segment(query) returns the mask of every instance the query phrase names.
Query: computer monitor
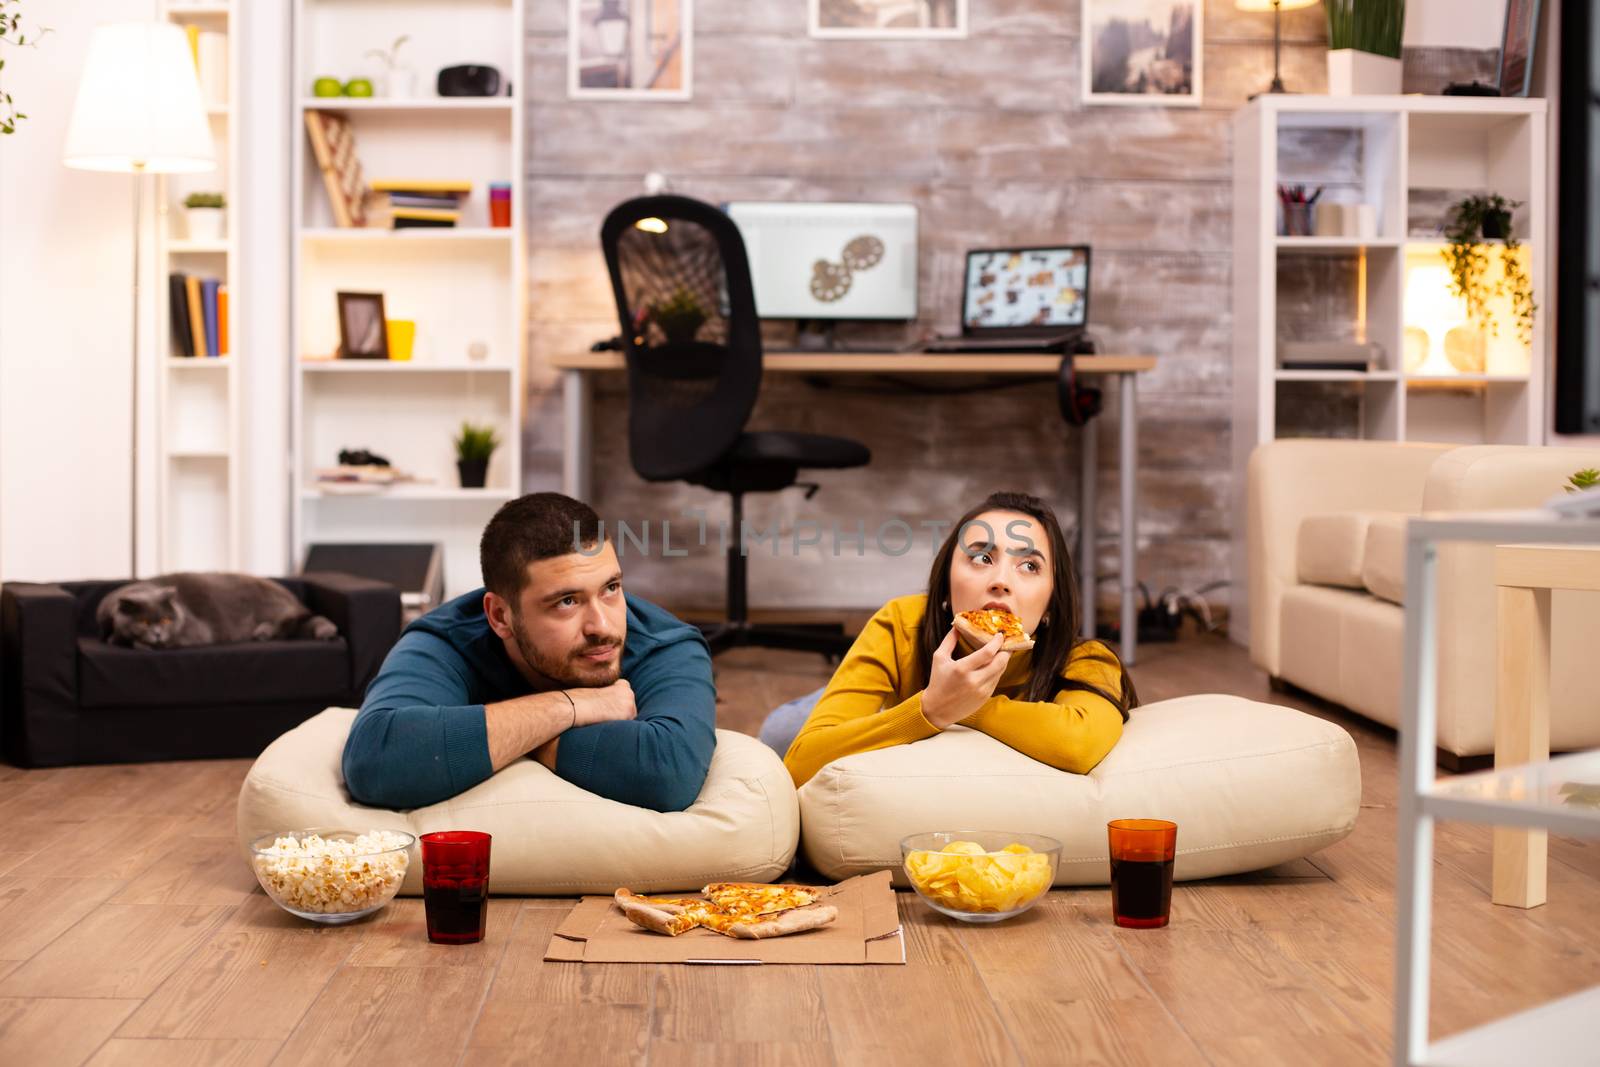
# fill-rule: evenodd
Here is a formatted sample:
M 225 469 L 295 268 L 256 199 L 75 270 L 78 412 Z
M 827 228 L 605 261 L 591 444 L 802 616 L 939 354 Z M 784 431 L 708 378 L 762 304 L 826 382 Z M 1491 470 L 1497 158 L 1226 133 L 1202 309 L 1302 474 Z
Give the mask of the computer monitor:
M 724 205 L 741 232 L 749 258 L 758 315 L 768 319 L 833 320 L 911 320 L 917 317 L 917 206 L 907 203 L 826 203 L 734 202 Z
M 1052 330 L 1067 331 L 1083 327 L 1087 322 L 1090 251 L 1088 246 L 1043 247 L 971 250 L 967 254 L 963 306 L 963 333 L 969 335 L 994 331 Z

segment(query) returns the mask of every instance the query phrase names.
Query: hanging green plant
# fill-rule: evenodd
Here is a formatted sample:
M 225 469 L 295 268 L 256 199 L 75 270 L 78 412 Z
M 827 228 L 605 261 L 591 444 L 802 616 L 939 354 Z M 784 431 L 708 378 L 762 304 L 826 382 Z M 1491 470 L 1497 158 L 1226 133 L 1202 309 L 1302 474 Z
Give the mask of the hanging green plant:
M 1498 324 L 1489 307 L 1490 299 L 1509 294 L 1519 339 L 1525 344 L 1531 344 L 1536 305 L 1528 276 L 1518 254 L 1520 246 L 1512 225 L 1512 212 L 1521 205 L 1521 201 L 1509 201 L 1497 193 L 1465 198 L 1452 206 L 1444 230 L 1448 244 L 1443 253 L 1450 270 L 1453 294 L 1465 300 L 1468 316 L 1491 336 L 1498 336 Z M 1490 247 L 1485 240 L 1500 240 L 1501 277 L 1492 284 L 1487 280 L 1490 263 Z
M 38 38 L 50 32 L 50 28 L 26 29 L 22 24 L 22 15 L 17 10 L 21 0 L 0 0 L 0 43 L 21 47 L 36 47 Z M 29 117 L 24 113 L 17 111 L 12 96 L 0 86 L 0 134 L 8 135 L 14 133 L 18 122 Z M 5 67 L 5 59 L 0 56 L 0 72 Z

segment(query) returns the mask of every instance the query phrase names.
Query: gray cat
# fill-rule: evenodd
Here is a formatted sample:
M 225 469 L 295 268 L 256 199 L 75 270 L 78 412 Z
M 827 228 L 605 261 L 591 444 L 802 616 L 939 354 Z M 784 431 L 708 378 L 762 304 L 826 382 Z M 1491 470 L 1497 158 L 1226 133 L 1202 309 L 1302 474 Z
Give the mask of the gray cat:
M 283 586 L 269 580 L 241 574 L 188 572 L 167 575 L 118 587 L 105 595 L 95 612 L 103 638 L 110 643 L 145 649 L 184 648 L 228 643 L 285 639 L 332 640 L 339 634 L 331 620 L 313 613 Z

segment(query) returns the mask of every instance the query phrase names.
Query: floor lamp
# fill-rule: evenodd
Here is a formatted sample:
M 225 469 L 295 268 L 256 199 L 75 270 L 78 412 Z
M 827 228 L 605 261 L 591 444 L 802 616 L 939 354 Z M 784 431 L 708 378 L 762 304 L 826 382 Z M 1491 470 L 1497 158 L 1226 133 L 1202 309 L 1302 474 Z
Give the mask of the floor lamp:
M 161 21 L 105 24 L 94 29 L 67 134 L 63 163 L 73 169 L 133 173 L 133 299 L 130 482 L 130 577 L 138 577 L 138 431 L 141 217 L 144 174 L 210 171 L 215 168 L 215 151 L 186 34 L 175 24 Z
M 1281 11 L 1310 7 L 1319 0 L 1235 0 L 1235 9 L 1243 11 L 1272 11 L 1274 22 L 1274 72 L 1272 81 L 1267 93 L 1283 93 L 1287 91 L 1281 78 L 1280 69 L 1281 43 Z

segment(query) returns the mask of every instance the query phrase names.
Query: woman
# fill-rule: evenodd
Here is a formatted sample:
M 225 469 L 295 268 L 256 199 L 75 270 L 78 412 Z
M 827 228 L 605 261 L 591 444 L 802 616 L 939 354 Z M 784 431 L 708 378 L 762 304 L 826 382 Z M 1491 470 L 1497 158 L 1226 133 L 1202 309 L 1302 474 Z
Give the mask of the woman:
M 1055 514 L 1041 499 L 1021 493 L 996 492 L 966 514 L 935 554 L 926 594 L 897 597 L 878 611 L 864 628 L 786 750 L 785 763 L 799 787 L 830 762 L 850 754 L 926 739 L 956 724 L 979 730 L 1035 759 L 1068 772 L 1087 773 L 1113 748 L 1138 697 L 1120 661 L 1103 643 L 1077 637 L 1079 610 L 1070 554 Z M 1032 650 L 1002 653 L 998 635 L 982 648 L 963 654 L 951 622 L 956 614 L 988 607 L 1008 610 L 1036 640 Z M 778 709 L 762 733 L 770 744 L 784 709 Z

